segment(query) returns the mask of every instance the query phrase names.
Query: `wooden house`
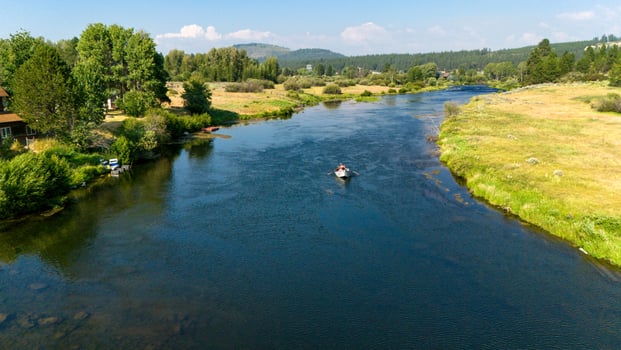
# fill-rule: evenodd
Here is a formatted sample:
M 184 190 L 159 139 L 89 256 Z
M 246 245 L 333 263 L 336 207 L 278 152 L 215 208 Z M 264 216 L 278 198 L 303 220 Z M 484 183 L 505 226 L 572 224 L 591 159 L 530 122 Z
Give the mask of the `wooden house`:
M 34 139 L 36 132 L 29 127 L 28 126 L 25 121 L 16 114 L 6 111 L 6 106 L 8 102 L 8 94 L 4 89 L 0 87 L 0 139 L 11 138 L 16 139 L 22 144 L 27 145 L 28 141 Z

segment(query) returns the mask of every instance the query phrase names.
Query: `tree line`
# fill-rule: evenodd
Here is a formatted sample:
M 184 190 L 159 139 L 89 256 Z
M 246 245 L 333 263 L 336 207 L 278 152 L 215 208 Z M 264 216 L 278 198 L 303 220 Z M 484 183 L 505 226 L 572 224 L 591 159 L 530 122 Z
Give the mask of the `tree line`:
M 281 83 L 293 78 L 297 84 L 290 82 L 289 86 L 305 86 L 309 84 L 299 84 L 301 76 L 321 77 L 329 79 L 349 79 L 361 84 L 401 85 L 408 84 L 420 87 L 435 83 L 434 79 L 443 78 L 458 83 L 486 83 L 499 84 L 506 88 L 563 80 L 580 81 L 610 79 L 615 84 L 615 65 L 618 60 L 617 36 L 605 35 L 600 39 L 568 43 L 551 44 L 548 39 L 544 39 L 535 47 L 492 51 L 488 49 L 410 55 L 406 54 L 374 55 L 306 60 L 288 60 L 282 64 L 277 57 L 270 57 L 261 62 L 249 58 L 245 50 L 239 50 L 234 47 L 209 50 L 207 54 L 190 54 L 177 50 L 170 51 L 165 58 L 165 68 L 172 77 L 183 81 L 188 80 L 239 82 L 251 79 L 264 79 Z M 308 71 L 307 66 L 313 67 Z
M 115 25 L 108 26 L 99 23 L 89 25 L 82 33 L 79 39 L 63 40 L 53 44 L 41 38 L 34 38 L 27 32 L 20 32 L 0 41 L 0 84 L 11 96 L 8 109 L 18 114 L 32 128 L 43 134 L 47 134 L 72 143 L 81 148 L 86 148 L 93 140 L 89 139 L 89 131 L 99 126 L 105 117 L 106 101 L 111 98 L 130 115 L 140 115 L 148 108 L 168 99 L 166 85 L 169 76 L 164 68 L 164 56 L 156 51 L 156 45 L 147 33 Z
M 245 50 L 239 50 L 234 47 L 228 47 L 226 48 L 212 48 L 208 53 L 188 54 L 181 50 L 172 50 L 166 55 L 164 65 L 165 68 L 173 80 L 182 81 L 195 80 L 205 82 L 241 82 L 250 79 L 262 79 L 275 82 L 280 72 L 278 61 L 275 57 L 268 58 L 260 64 L 257 60 L 249 58 Z

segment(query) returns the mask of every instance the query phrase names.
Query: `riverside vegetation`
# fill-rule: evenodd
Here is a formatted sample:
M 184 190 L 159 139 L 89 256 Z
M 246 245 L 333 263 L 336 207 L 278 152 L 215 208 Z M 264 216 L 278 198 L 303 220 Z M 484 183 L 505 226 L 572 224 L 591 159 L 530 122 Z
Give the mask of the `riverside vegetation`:
M 147 33 L 115 25 L 109 26 L 100 23 L 89 25 L 79 38 L 52 43 L 23 31 L 0 41 L 0 84 L 11 96 L 6 110 L 19 114 L 39 134 L 38 139 L 28 151 L 8 137 L 0 144 L 0 219 L 19 217 L 24 214 L 62 207 L 71 188 L 85 184 L 107 173 L 99 160 L 113 157 L 129 163 L 158 156 L 165 145 L 186 134 L 198 131 L 203 127 L 259 118 L 288 117 L 297 109 L 323 101 L 351 99 L 370 102 L 382 94 L 418 92 L 445 88 L 453 84 L 486 84 L 509 90 L 528 85 L 549 82 L 608 81 L 611 86 L 621 86 L 621 54 L 613 36 L 605 37 L 584 49 L 557 53 L 545 38 L 516 64 L 511 61 L 500 61 L 499 53 L 486 50 L 474 53 L 485 66 L 440 66 L 435 62 L 416 61 L 399 68 L 390 61 L 370 62 L 368 56 L 363 66 L 345 65 L 317 62 L 311 69 L 307 66 L 281 68 L 276 57 L 269 57 L 262 61 L 251 59 L 245 51 L 232 48 L 213 49 L 206 54 L 188 54 L 174 49 L 165 56 L 155 51 L 155 44 Z M 619 222 L 614 199 L 619 193 L 618 184 L 610 177 L 618 174 L 618 136 L 614 134 L 618 116 L 590 110 L 589 103 L 597 104 L 598 109 L 619 111 L 621 99 L 607 94 L 617 91 L 599 84 L 579 92 L 558 87 L 545 90 L 529 89 L 509 94 L 476 99 L 457 114 L 458 106 L 447 106 L 450 115 L 443 126 L 440 141 L 443 151 L 442 158 L 456 174 L 466 179 L 474 193 L 516 215 L 576 244 L 596 256 L 621 265 Z M 115 98 L 117 111 L 108 115 L 102 106 L 108 98 Z M 527 93 L 534 91 L 546 96 L 536 99 Z M 579 119 L 574 111 L 585 112 Z
M 506 211 L 555 235 L 571 242 L 592 256 L 621 266 L 621 184 L 621 116 L 615 113 L 599 111 L 613 109 L 618 105 L 620 89 L 600 83 L 581 84 L 545 84 L 498 94 L 476 97 L 463 107 L 448 104 L 445 108 L 446 118 L 442 125 L 438 142 L 441 148 L 441 159 L 458 177 L 463 178 L 473 194 Z

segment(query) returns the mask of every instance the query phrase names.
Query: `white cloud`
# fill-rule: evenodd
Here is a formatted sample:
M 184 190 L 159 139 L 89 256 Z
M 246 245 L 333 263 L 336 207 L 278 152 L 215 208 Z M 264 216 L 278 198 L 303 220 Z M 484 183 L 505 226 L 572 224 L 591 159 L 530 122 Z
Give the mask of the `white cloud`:
M 273 36 L 271 32 L 267 31 L 267 32 L 254 31 L 249 29 L 244 29 L 228 34 L 227 37 L 235 39 L 244 40 L 251 40 L 256 41 L 265 40 Z
M 350 27 L 345 28 L 341 34 L 341 38 L 347 43 L 356 44 L 361 44 L 378 41 L 384 40 L 389 38 L 390 34 L 382 27 L 371 22 L 369 22 L 358 26 Z
M 579 12 L 567 12 L 558 14 L 557 17 L 560 19 L 572 21 L 583 21 L 590 20 L 595 18 L 595 13 L 592 11 L 581 11 Z
M 447 34 L 445 29 L 440 25 L 434 25 L 436 26 L 429 27 L 427 30 L 428 33 L 441 36 L 445 36 Z
M 199 39 L 203 38 L 208 40 L 213 41 L 221 39 L 222 35 L 217 32 L 214 26 L 209 26 L 205 29 L 199 25 L 191 24 L 182 27 L 178 33 L 170 33 L 160 34 L 156 35 L 156 39 L 169 38 L 190 38 Z
M 539 35 L 534 33 L 526 32 L 521 35 L 519 39 L 519 42 L 523 44 L 530 45 L 538 44 L 543 38 Z

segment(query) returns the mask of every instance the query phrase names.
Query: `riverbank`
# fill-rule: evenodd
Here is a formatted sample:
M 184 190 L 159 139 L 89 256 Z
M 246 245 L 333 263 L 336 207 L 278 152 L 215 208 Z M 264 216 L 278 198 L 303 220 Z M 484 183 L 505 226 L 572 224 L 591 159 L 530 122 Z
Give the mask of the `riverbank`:
M 305 106 L 312 105 L 325 101 L 336 100 L 376 101 L 380 96 L 399 92 L 394 88 L 376 85 L 357 85 L 341 87 L 341 94 L 333 95 L 323 93 L 324 86 L 316 86 L 298 91 L 287 91 L 282 84 L 276 84 L 273 89 L 265 89 L 260 92 L 229 92 L 225 90 L 226 83 L 210 83 L 209 88 L 211 92 L 211 106 L 214 111 L 234 116 L 239 120 L 244 120 L 277 116 L 285 112 L 299 110 Z M 170 108 L 183 108 L 183 102 L 181 95 L 183 91 L 181 83 L 169 83 Z M 408 92 L 415 93 L 445 89 L 445 84 Z
M 611 93 L 621 93 L 621 89 L 609 87 L 603 84 L 587 84 L 555 85 L 536 86 L 503 93 L 476 97 L 463 107 L 458 115 L 446 118 L 441 127 L 438 143 L 441 149 L 441 159 L 455 175 L 464 179 L 472 194 L 520 218 L 572 243 L 586 253 L 621 267 L 621 183 L 619 179 L 621 172 L 621 118 L 619 114 L 598 112 L 591 108 L 592 102 Z

